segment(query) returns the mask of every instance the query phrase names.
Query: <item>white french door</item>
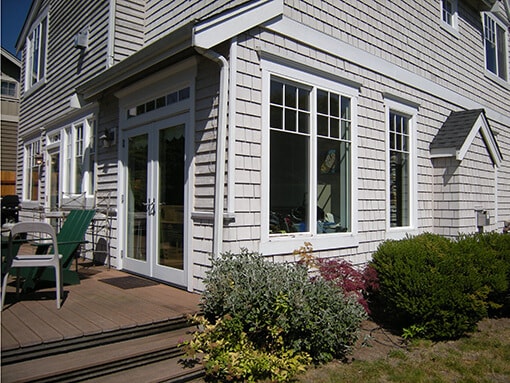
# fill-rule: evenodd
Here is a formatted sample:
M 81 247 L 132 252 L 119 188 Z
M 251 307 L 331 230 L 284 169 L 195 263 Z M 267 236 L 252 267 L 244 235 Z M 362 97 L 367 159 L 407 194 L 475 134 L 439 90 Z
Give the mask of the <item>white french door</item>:
M 186 285 L 185 214 L 185 200 L 186 162 L 185 149 L 186 115 L 154 123 L 126 132 L 123 139 L 125 200 L 124 205 L 124 253 L 123 268 L 144 275 L 182 286 Z

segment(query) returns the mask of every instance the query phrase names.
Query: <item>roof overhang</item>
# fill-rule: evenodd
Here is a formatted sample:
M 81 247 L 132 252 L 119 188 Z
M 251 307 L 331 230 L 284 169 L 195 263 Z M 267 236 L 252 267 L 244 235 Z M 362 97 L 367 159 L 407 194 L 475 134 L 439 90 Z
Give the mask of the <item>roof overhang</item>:
M 241 33 L 283 15 L 283 0 L 258 0 L 234 9 L 228 12 L 196 24 L 193 29 L 193 45 L 205 49 L 209 49 Z
M 11 63 L 20 68 L 21 67 L 21 63 L 19 59 L 13 55 L 8 51 L 2 47 L 1 50 L 1 56 L 7 60 L 9 60 Z
M 90 101 L 98 98 L 106 89 L 119 89 L 127 84 L 137 80 L 166 66 L 173 62 L 183 58 L 189 56 L 192 45 L 192 24 L 190 23 L 163 37 L 152 44 L 137 52 L 78 87 L 76 90 L 85 100 Z
M 465 2 L 478 11 L 482 12 L 483 11 L 490 11 L 492 8 L 497 2 L 497 0 L 464 0 Z
M 485 143 L 487 149 L 494 164 L 498 167 L 500 166 L 503 159 L 502 155 L 493 132 L 489 125 L 488 121 L 482 109 L 480 113 L 468 131 L 468 133 L 463 140 L 460 145 L 454 146 L 434 146 L 432 143 L 430 150 L 430 154 L 431 158 L 437 158 L 454 157 L 457 161 L 462 161 L 465 157 L 469 149 L 477 135 L 480 132 Z
M 25 43 L 25 40 L 30 28 L 37 18 L 42 5 L 42 0 L 33 0 L 28 12 L 22 28 L 18 36 L 15 46 L 17 53 L 21 51 Z
M 283 14 L 283 0 L 257 0 L 232 9 L 203 21 L 193 21 L 164 36 L 158 40 L 130 56 L 77 88 L 77 93 L 81 94 L 85 100 L 89 101 L 99 98 L 101 94 L 107 90 L 115 91 L 146 76 L 196 53 L 195 48 L 207 50 L 231 38 L 252 28 L 265 23 L 278 17 Z

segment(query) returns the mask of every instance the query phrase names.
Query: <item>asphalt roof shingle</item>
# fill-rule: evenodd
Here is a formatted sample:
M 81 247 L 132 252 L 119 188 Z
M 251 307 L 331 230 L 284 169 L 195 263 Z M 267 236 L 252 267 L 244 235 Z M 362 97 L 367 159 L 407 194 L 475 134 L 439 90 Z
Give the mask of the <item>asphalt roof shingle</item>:
M 451 113 L 433 140 L 430 145 L 430 149 L 453 148 L 457 150 L 461 148 L 478 118 L 485 111 L 482 109 L 476 109 L 474 110 L 469 110 L 454 112 Z

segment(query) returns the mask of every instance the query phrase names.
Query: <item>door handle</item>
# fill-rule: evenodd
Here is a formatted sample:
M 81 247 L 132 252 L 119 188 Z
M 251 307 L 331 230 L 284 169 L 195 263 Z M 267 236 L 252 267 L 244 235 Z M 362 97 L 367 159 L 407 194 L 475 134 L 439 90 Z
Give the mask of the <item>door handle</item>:
M 152 199 L 152 202 L 150 198 L 149 197 L 148 202 L 141 203 L 146 207 L 146 213 L 150 216 L 154 216 L 155 214 L 155 203 L 156 205 L 155 198 Z
M 150 208 L 149 215 L 154 216 L 156 213 L 156 201 L 154 197 L 153 200 L 150 204 Z

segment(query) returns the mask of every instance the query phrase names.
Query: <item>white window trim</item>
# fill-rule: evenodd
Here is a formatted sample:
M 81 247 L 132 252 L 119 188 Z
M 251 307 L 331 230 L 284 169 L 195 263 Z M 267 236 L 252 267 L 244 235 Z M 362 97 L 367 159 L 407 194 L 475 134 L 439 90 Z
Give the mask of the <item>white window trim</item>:
M 394 239 L 396 240 L 404 238 L 407 234 L 413 235 L 418 233 L 418 203 L 417 160 L 417 118 L 418 110 L 417 106 L 405 103 L 404 101 L 393 99 L 386 96 L 384 100 L 385 108 L 385 132 L 386 164 L 386 239 Z M 409 159 L 410 185 L 409 226 L 401 227 L 391 227 L 390 214 L 390 163 L 389 130 L 390 112 L 400 113 L 409 118 Z
M 25 53 L 26 51 L 24 67 L 25 72 L 24 79 L 24 85 L 25 97 L 26 97 L 46 83 L 47 73 L 48 42 L 49 28 L 49 19 L 48 8 L 37 18 L 36 22 L 34 22 L 33 27 L 29 32 L 26 37 L 25 44 Z M 31 47 L 30 37 L 35 30 L 40 27 L 42 22 L 46 17 L 46 32 L 44 36 L 40 36 L 44 39 L 44 44 L 45 48 L 44 53 L 44 69 L 43 67 L 44 76 L 31 85 L 29 79 L 32 71 L 28 68 L 31 61 L 29 58 L 29 54 Z
M 259 252 L 265 255 L 288 254 L 301 247 L 306 242 L 310 242 L 315 250 L 322 250 L 357 247 L 359 243 L 358 232 L 358 198 L 357 194 L 358 186 L 358 173 L 357 114 L 357 100 L 359 93 L 358 89 L 348 85 L 340 78 L 335 81 L 332 75 L 324 73 L 322 77 L 315 68 L 310 68 L 310 72 L 299 69 L 274 61 L 275 57 L 270 60 L 263 58 L 261 62 L 262 72 L 262 125 L 263 129 L 261 157 L 262 173 L 261 180 L 262 184 L 261 207 L 261 239 Z M 270 179 L 269 113 L 270 107 L 269 98 L 270 82 L 272 76 L 307 86 L 331 91 L 351 98 L 351 176 L 351 231 L 347 233 L 331 233 L 325 234 L 295 233 L 278 236 L 269 234 L 269 222 L 270 206 L 269 199 Z M 311 188 L 310 201 L 316 201 L 316 188 Z M 311 120 L 312 132 L 315 132 L 315 121 Z M 315 108 L 312 104 L 311 113 L 315 116 Z M 312 142 L 316 142 L 316 135 L 311 135 Z M 288 60 L 282 59 L 280 60 L 288 64 Z M 310 169 L 310 174 L 314 174 L 313 169 Z
M 71 123 L 52 130 L 46 134 L 45 158 L 49 159 L 52 152 L 59 151 L 60 155 L 59 173 L 60 175 L 58 189 L 61 194 L 60 205 L 65 206 L 74 203 L 89 206 L 92 202 L 95 190 L 96 160 L 97 147 L 92 148 L 92 154 L 90 150 L 91 145 L 97 146 L 97 139 L 93 137 L 98 134 L 95 131 L 95 119 L 93 114 L 91 114 L 76 120 Z M 82 177 L 82 193 L 70 193 L 67 189 L 70 183 L 69 174 L 75 174 L 75 165 L 72 165 L 73 169 L 67 170 L 67 154 L 69 138 L 67 132 L 69 130 L 74 130 L 77 125 L 83 125 L 83 152 L 84 171 Z M 49 197 L 50 191 L 50 182 L 45 182 L 45 195 Z M 91 160 L 91 154 L 93 157 L 93 169 L 90 168 Z M 61 137 L 57 140 L 51 140 L 57 135 Z M 75 150 L 74 139 L 72 143 L 72 150 Z M 84 200 L 78 199 L 75 198 L 83 196 Z M 47 162 L 46 167 L 51 166 Z M 45 202 L 49 203 L 49 199 Z
M 443 18 L 443 5 L 445 0 L 441 0 L 439 5 L 440 19 L 440 26 L 450 33 L 456 37 L 460 37 L 459 31 L 458 10 L 458 0 L 449 0 L 452 4 L 452 24 L 447 23 Z
M 30 159 L 30 152 L 29 148 L 37 142 L 39 142 L 39 154 L 42 155 L 43 151 L 42 143 L 39 137 L 25 142 L 23 148 L 24 155 L 23 158 L 23 176 L 24 174 L 22 185 L 23 190 L 22 197 L 23 205 L 26 207 L 31 208 L 39 206 L 39 202 L 41 197 L 41 174 L 43 165 L 42 162 L 39 166 L 39 176 L 38 195 L 36 200 L 31 199 L 30 180 L 29 172 L 31 172 Z
M 484 63 L 484 67 L 485 75 L 495 81 L 498 82 L 507 88 L 510 81 L 510 66 L 508 55 L 509 57 L 510 46 L 508 43 L 509 34 L 508 36 L 508 26 L 503 23 L 497 16 L 490 12 L 482 12 L 481 14 L 483 31 L 482 35 L 483 41 Z M 504 30 L 505 36 L 505 45 L 506 51 L 504 56 L 506 67 L 506 79 L 501 78 L 498 74 L 491 71 L 487 69 L 487 62 L 485 34 L 485 17 L 486 15 Z

